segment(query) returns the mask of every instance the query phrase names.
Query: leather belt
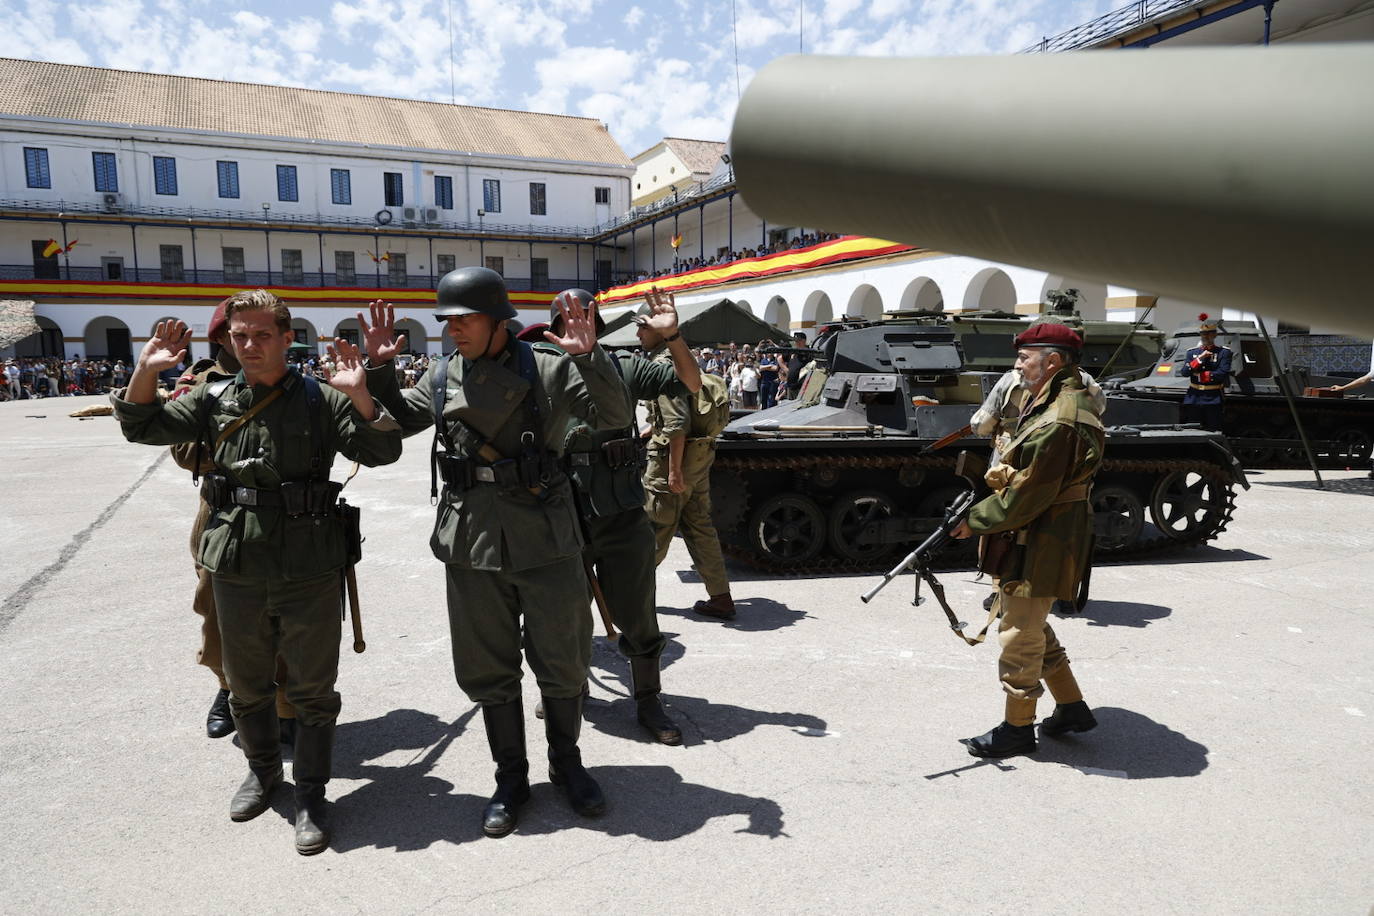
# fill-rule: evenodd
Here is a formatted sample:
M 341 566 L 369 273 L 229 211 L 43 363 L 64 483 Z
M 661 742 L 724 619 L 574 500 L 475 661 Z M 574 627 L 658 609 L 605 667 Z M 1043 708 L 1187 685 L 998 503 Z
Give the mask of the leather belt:
M 1225 386 L 1221 384 L 1213 384 L 1207 385 L 1192 383 L 1191 382 L 1189 387 L 1195 390 L 1221 390 L 1225 388 Z
M 1051 504 L 1054 505 L 1084 501 L 1088 499 L 1090 488 L 1089 484 L 1085 483 L 1081 483 L 1069 487 L 1061 491 Z

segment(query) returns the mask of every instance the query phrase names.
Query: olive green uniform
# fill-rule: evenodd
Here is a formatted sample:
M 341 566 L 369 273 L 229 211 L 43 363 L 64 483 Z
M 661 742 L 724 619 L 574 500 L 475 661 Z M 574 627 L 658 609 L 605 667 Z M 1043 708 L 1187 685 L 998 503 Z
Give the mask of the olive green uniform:
M 1055 599 L 1073 599 L 1090 560 L 1093 525 L 1088 489 L 1102 459 L 1104 432 L 1091 397 L 1073 369 L 1061 369 L 1029 404 L 998 465 L 987 473 L 993 494 L 973 506 L 967 520 L 972 533 L 982 535 L 1015 530 L 1024 549 L 1019 571 L 1003 577 L 998 585 L 1001 610 L 999 676 L 1007 698 L 1006 722 L 1017 727 L 1032 724 L 1037 698 L 1043 694 L 1042 678 L 1060 705 L 1082 700 L 1067 658 L 1047 620 Z
M 203 435 L 213 442 L 220 431 L 280 387 L 284 393 L 236 431 L 215 450 L 213 463 L 242 498 L 213 512 L 200 541 L 197 562 L 212 574 L 224 663 L 235 720 L 250 716 L 274 704 L 277 655 L 283 658 L 288 672 L 287 698 L 304 726 L 331 726 L 341 709 L 336 684 L 340 634 L 341 570 L 346 562 L 345 531 L 334 514 L 288 516 L 282 505 L 247 505 L 251 499 L 271 500 L 284 483 L 306 481 L 318 461 L 317 479 L 325 478 L 336 453 L 369 466 L 393 463 L 401 453 L 399 426 L 383 411 L 372 423 L 361 420 L 347 395 L 322 385 L 318 415 L 312 419 L 304 380 L 290 371 L 276 386 L 248 385 L 240 372 L 215 399 L 205 384 L 166 404 L 134 404 L 114 395 L 115 414 L 128 441 L 159 445 L 193 442 Z M 324 440 L 316 445 L 314 429 Z
M 636 429 L 593 430 L 583 422 L 574 422 L 565 439 L 565 459 L 588 542 L 583 552 L 595 569 L 614 622 L 621 635 L 621 650 L 629 657 L 659 658 L 666 641 L 658 625 L 656 606 L 654 532 L 644 508 L 645 494 L 640 475 Z M 618 357 L 627 412 L 633 417 L 636 401 L 661 397 L 690 397 L 690 392 L 678 378 L 672 364 L 635 357 Z
M 728 594 L 730 589 L 718 536 L 711 521 L 710 476 L 716 445 L 716 437 L 702 434 L 699 416 L 693 408 L 691 395 L 677 396 L 663 395 L 646 403 L 648 419 L 652 428 L 644 485 L 647 491 L 646 507 L 655 535 L 655 565 L 662 564 L 675 533 L 681 532 L 694 564 L 710 596 Z M 668 481 L 670 440 L 678 436 L 686 436 L 681 469 L 685 490 L 681 493 L 672 493 Z M 671 366 L 671 356 L 664 346 L 652 353 L 653 360 Z
M 401 390 L 391 364 L 368 368 L 368 388 L 395 414 L 407 436 L 433 426 L 433 376 L 441 364 L 446 369 L 444 415 L 448 437 L 456 446 L 455 458 L 474 467 L 473 479 L 456 486 L 445 482 L 430 543 L 434 555 L 445 564 L 453 660 L 457 682 L 470 699 L 484 706 L 498 706 L 520 698 L 523 615 L 525 653 L 543 695 L 554 698 L 580 697 L 585 686 L 591 650 L 590 598 L 580 556 L 583 544 L 570 484 L 556 462 L 573 416 L 596 429 L 625 427 L 631 421 L 619 379 L 605 352 L 598 348 L 588 355 L 570 356 L 534 351 L 534 402 L 538 409 L 538 438 L 551 459 L 538 495 L 518 483 L 495 479 L 494 468 L 463 444 L 472 429 L 504 457 L 520 456 L 528 382 L 522 377 L 512 348 L 494 357 L 468 361 L 457 354 L 430 367 L 415 388 Z

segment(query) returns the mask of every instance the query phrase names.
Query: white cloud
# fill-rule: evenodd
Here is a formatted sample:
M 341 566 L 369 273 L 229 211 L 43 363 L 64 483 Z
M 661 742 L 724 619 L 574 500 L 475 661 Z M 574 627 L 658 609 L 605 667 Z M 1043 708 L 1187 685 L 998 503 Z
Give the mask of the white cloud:
M 644 16 L 644 10 L 638 6 L 632 6 L 624 16 L 622 21 L 625 26 L 631 30 L 636 29 L 643 22 Z
M 613 92 L 631 79 L 639 62 L 639 55 L 612 47 L 573 47 L 565 49 L 555 56 L 538 61 L 533 68 L 540 81 L 539 88 L 525 99 L 529 110 L 565 113 L 568 109 L 567 99 L 573 90 L 582 89 L 597 92 Z
M 230 19 L 244 32 L 251 35 L 260 35 L 268 30 L 272 24 L 271 20 L 250 11 L 243 10 L 235 13 Z

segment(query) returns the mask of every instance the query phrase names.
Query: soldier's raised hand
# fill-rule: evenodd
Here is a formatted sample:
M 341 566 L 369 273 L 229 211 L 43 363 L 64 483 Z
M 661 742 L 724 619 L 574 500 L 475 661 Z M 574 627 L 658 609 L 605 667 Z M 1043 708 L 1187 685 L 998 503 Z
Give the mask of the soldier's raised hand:
M 675 306 L 675 296 L 670 292 L 665 292 L 653 286 L 646 295 L 646 303 L 650 309 L 644 324 L 666 338 L 672 336 L 678 327 L 678 316 Z
M 544 331 L 545 338 L 571 355 L 578 355 L 591 352 L 596 345 L 596 329 L 595 324 L 596 306 L 594 302 L 588 304 L 588 308 L 584 308 L 578 298 L 561 293 L 554 300 L 562 318 L 563 336 L 556 335 L 550 331 Z
M 360 311 L 357 316 L 362 333 L 367 355 L 375 366 L 393 360 L 405 344 L 406 335 L 396 336 L 394 326 L 394 306 L 382 300 L 374 300 L 369 307 L 371 324 Z
M 139 365 L 157 373 L 178 366 L 186 358 L 191 337 L 191 329 L 182 320 L 167 319 L 157 322 L 152 336 L 145 345 L 139 356 Z

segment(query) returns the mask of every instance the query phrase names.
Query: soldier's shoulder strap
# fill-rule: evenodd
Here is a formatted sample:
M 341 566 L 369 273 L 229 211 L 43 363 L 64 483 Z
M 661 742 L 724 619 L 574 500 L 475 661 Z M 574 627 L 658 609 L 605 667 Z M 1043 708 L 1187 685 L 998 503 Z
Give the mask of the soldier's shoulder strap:
M 201 432 L 196 441 L 193 459 L 192 480 L 194 485 L 198 486 L 200 481 L 200 469 L 204 455 L 208 452 L 213 460 L 213 451 L 208 442 L 207 432 L 210 417 L 215 405 L 229 386 L 235 381 L 235 376 L 230 376 L 205 383 L 205 395 L 201 410 Z
M 327 477 L 327 470 L 324 452 L 324 428 L 322 404 L 323 400 L 322 387 L 313 374 L 301 373 L 300 377 L 304 385 L 307 409 L 310 418 L 311 432 L 314 444 L 314 453 L 311 458 L 311 478 Z

